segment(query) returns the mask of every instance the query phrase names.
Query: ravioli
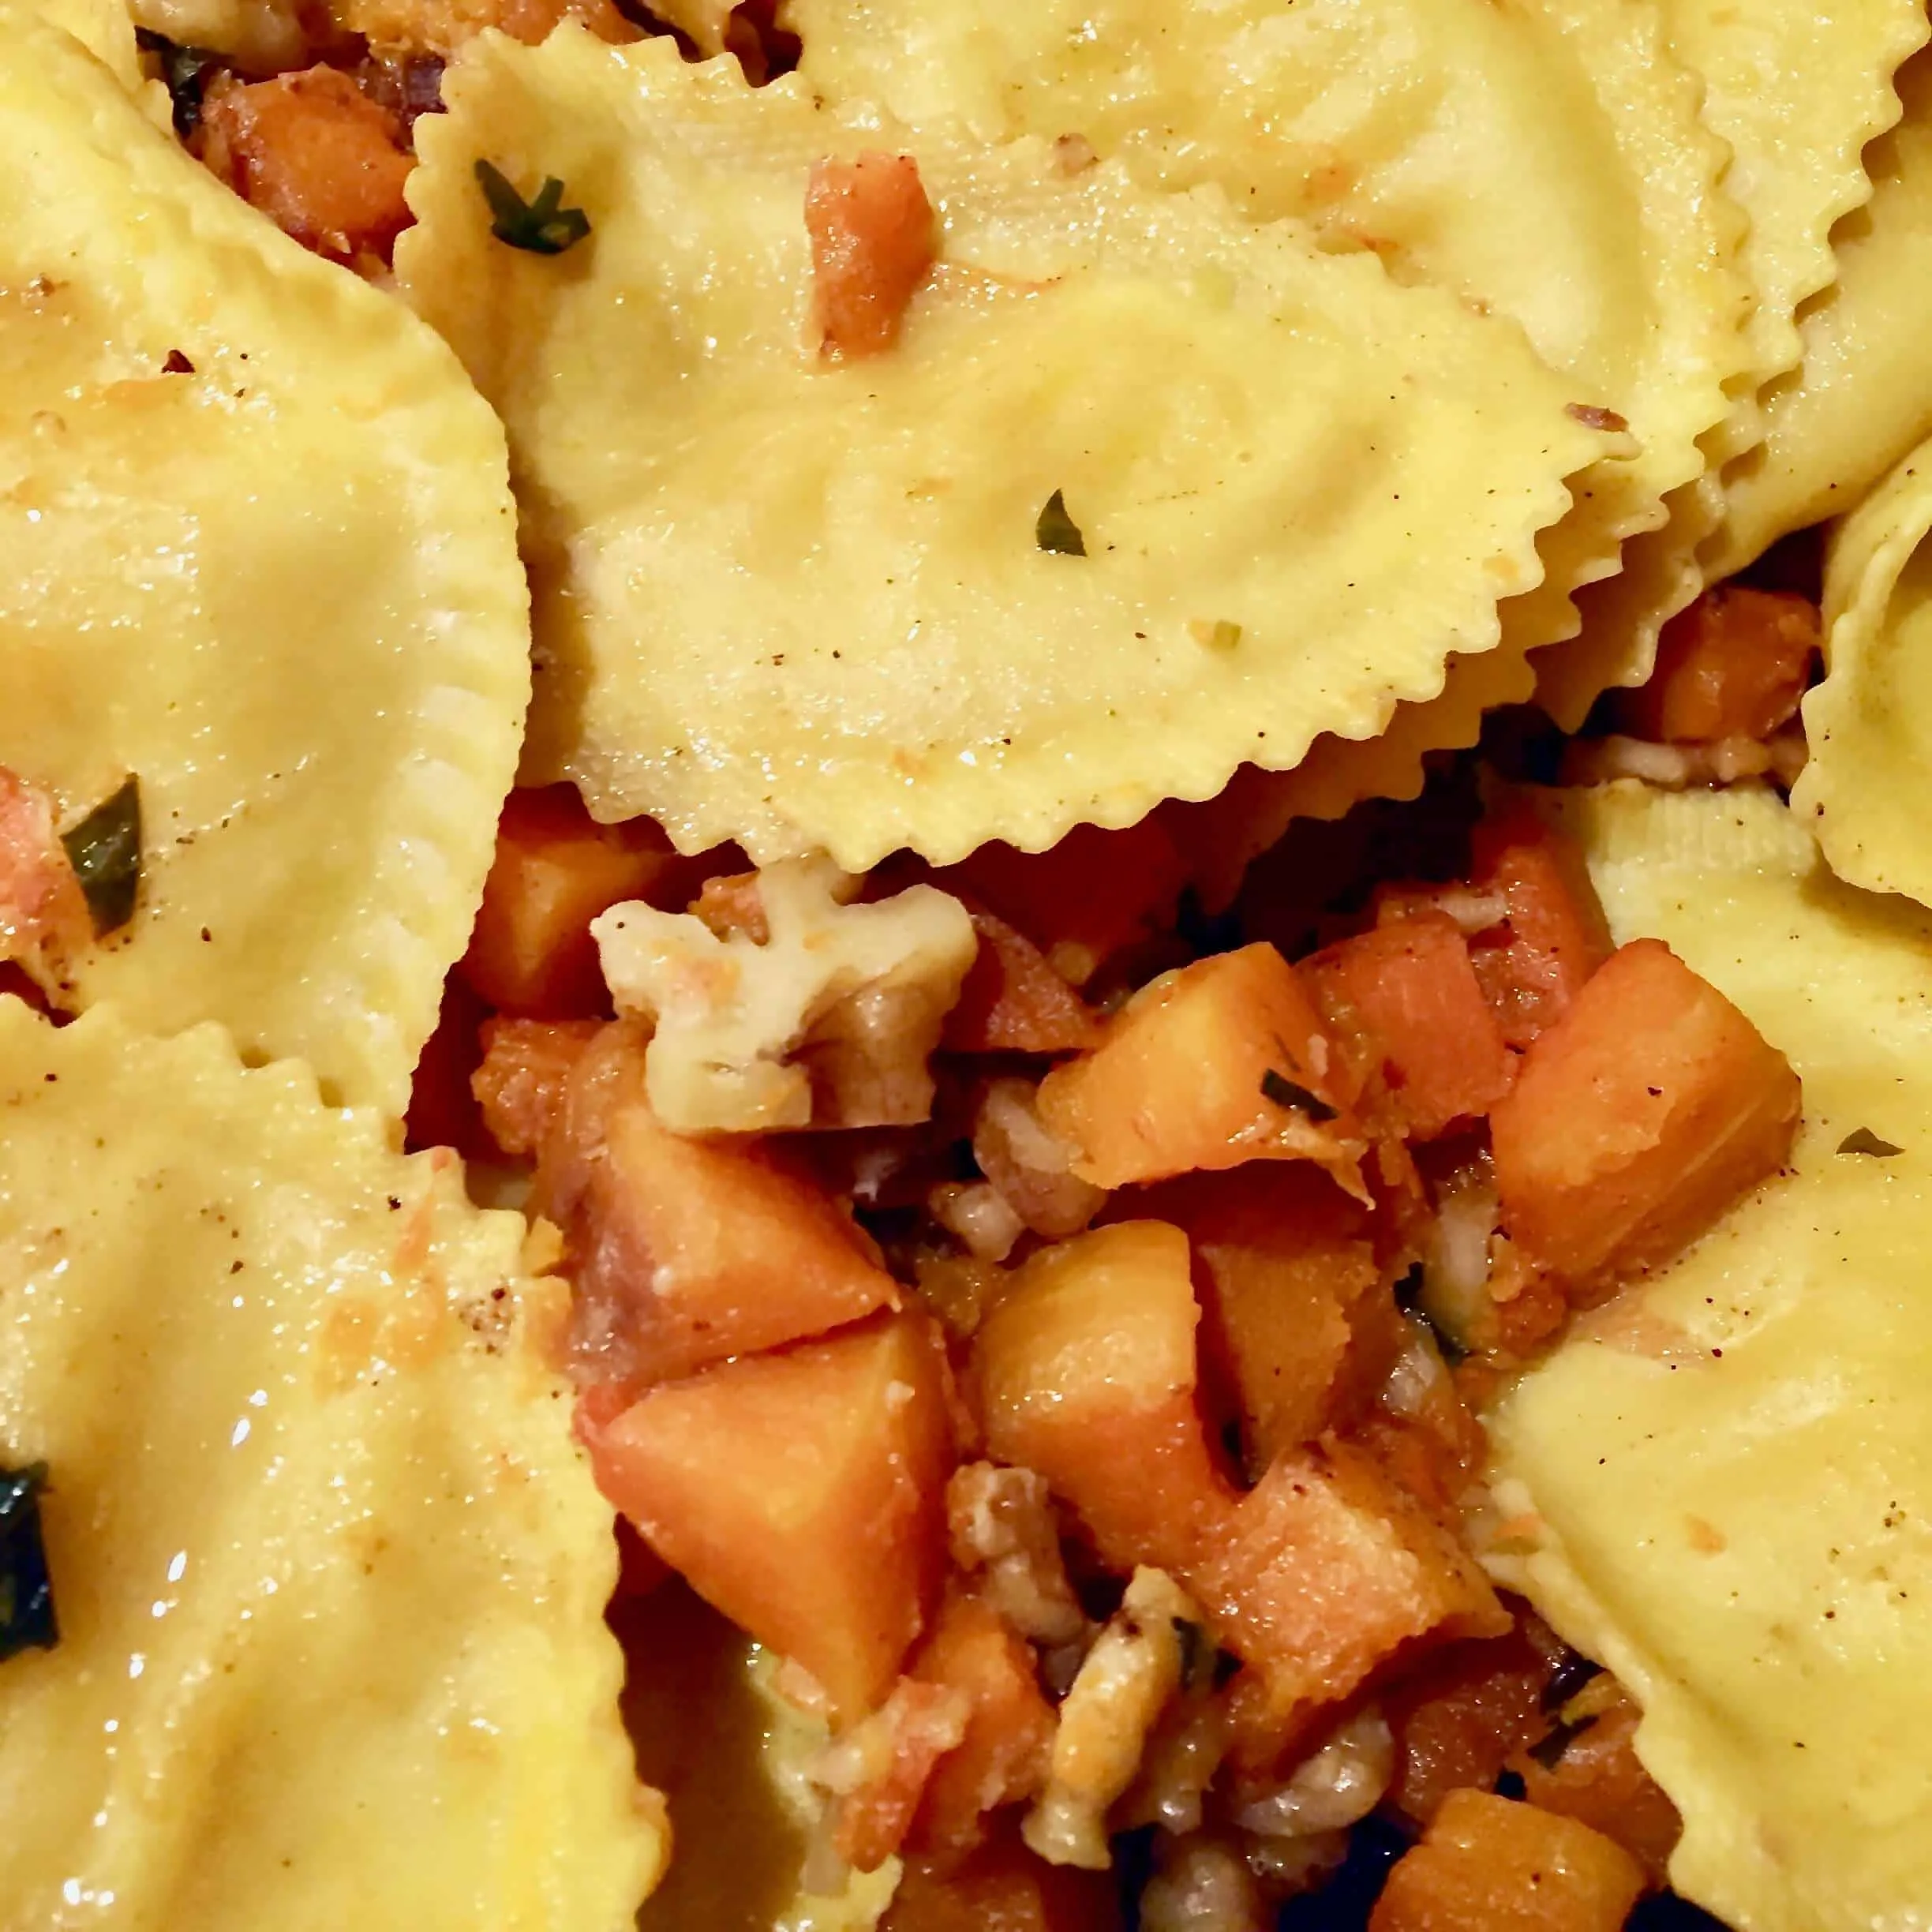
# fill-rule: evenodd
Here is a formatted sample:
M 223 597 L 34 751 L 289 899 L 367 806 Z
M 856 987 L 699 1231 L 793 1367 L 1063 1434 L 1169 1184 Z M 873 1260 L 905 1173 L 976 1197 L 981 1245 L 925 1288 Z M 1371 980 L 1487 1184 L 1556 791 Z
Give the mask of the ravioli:
M 0 1664 L 0 1891 L 9 1923 L 32 1926 L 528 1928 L 626 1927 L 664 1856 L 654 1795 L 636 1786 L 617 1709 L 623 1660 L 602 1619 L 616 1567 L 611 1519 L 571 1434 L 567 1389 L 545 1360 L 562 1321 L 563 1284 L 524 1275 L 521 1217 L 471 1209 L 450 1155 L 395 1156 L 376 1115 L 326 1109 L 299 1065 L 245 1071 L 218 1028 L 144 1041 L 105 1007 L 58 1031 L 0 997 L 0 1459 L 48 1467 L 41 1517 L 61 1629 L 59 1646 Z
M 1874 890 L 1904 893 L 1932 904 L 1932 855 L 1926 840 L 1926 773 L 1932 764 L 1932 444 L 1913 452 L 1835 534 L 1829 554 L 1824 604 L 1825 677 L 1803 702 L 1810 758 L 1792 792 L 1792 807 L 1809 822 L 1833 870 L 1847 880 Z
M 77 998 L 117 1000 L 137 1028 L 160 1033 L 218 1018 L 252 1054 L 308 1058 L 331 1094 L 401 1113 L 447 966 L 465 945 L 514 765 L 528 685 L 527 609 L 501 429 L 445 347 L 396 301 L 304 252 L 193 161 L 72 39 L 3 4 L 0 11 L 0 762 L 51 791 L 70 821 L 137 775 L 146 829 L 141 896 L 133 925 L 80 962 Z
M 1328 245 L 1376 249 L 1402 279 L 1437 283 L 1523 324 L 1540 353 L 1629 421 L 1638 447 L 1608 454 L 1580 486 L 1576 510 L 1543 541 L 1547 583 L 1505 614 L 1506 646 L 1522 652 L 1571 637 L 1580 623 L 1568 594 L 1616 571 L 1619 544 L 1648 532 L 1591 610 L 1588 637 L 1542 664 L 1544 687 L 1574 695 L 1646 675 L 1658 625 L 1700 587 L 1690 552 L 1717 516 L 1717 499 L 1686 494 L 1705 466 L 1699 439 L 1732 417 L 1737 384 L 1748 385 L 1747 285 L 1733 268 L 1744 224 L 1716 185 L 1725 152 L 1698 124 L 1694 81 L 1671 57 L 1650 0 L 1548 0 L 1503 9 L 1481 0 L 1245 0 L 1181 9 L 1159 0 L 998 0 L 964 9 L 932 0 L 788 0 L 784 16 L 803 38 L 802 73 L 832 99 L 877 99 L 915 129 L 964 126 L 983 138 L 1076 133 L 1147 180 L 1170 188 L 1216 182 L 1241 210 L 1261 218 L 1293 214 L 1318 223 Z M 1468 707 L 1452 699 L 1400 727 L 1411 749 L 1398 755 L 1324 747 L 1326 773 L 1309 788 L 1318 802 L 1419 785 L 1421 751 L 1473 742 Z M 1499 683 L 1526 695 L 1527 675 L 1497 667 Z M 1678 514 L 1666 529 L 1664 498 L 1676 491 Z
M 1722 540 L 1706 560 L 1713 576 L 1741 569 L 1785 534 L 1853 508 L 1865 492 L 1932 430 L 1932 361 L 1923 354 L 1923 292 L 1932 281 L 1932 53 L 1920 52 L 1896 77 L 1904 117 L 1868 148 L 1864 162 L 1874 188 L 1869 204 L 1844 218 L 1833 232 L 1838 279 L 1800 315 L 1802 365 L 1770 387 L 1764 399 L 1764 443 L 1728 477 L 1728 519 Z
M 1632 548 L 1629 580 L 1613 580 L 1582 597 L 1582 633 L 1576 643 L 1550 650 L 1540 667 L 1537 698 L 1567 730 L 1578 728 L 1596 696 L 1608 685 L 1640 683 L 1653 665 L 1658 616 L 1686 605 L 1702 586 L 1734 567 L 1715 567 L 1711 552 L 1726 549 L 1724 472 L 1732 463 L 1747 462 L 1765 432 L 1758 397 L 1762 386 L 1797 364 L 1802 351 L 1793 318 L 1799 305 L 1829 284 L 1834 273 L 1830 227 L 1871 193 L 1860 155 L 1864 145 L 1897 117 L 1893 72 L 1927 37 L 1921 0 L 1837 0 L 1822 8 L 1807 0 L 1777 0 L 1742 8 L 1730 0 L 1664 0 L 1671 50 L 1703 80 L 1702 116 L 1733 152 L 1723 185 L 1750 218 L 1740 260 L 1756 297 L 1746 328 L 1747 365 L 1728 417 L 1702 439 L 1710 471 L 1674 498 L 1669 530 Z
M 1043 848 L 1076 822 L 1129 823 L 1162 799 L 1211 794 L 1241 761 L 1292 766 L 1319 732 L 1367 735 L 1398 700 L 1432 695 L 1448 654 L 1495 646 L 1497 602 L 1538 580 L 1533 537 L 1568 507 L 1563 481 L 1604 446 L 1586 395 L 1537 362 L 1518 331 L 1433 290 L 1397 286 L 1370 255 L 1326 256 L 1297 230 L 1237 220 L 1217 193 L 1156 196 L 1103 165 L 1069 176 L 1050 144 L 912 143 L 944 227 L 942 260 L 887 354 L 822 365 L 803 339 L 812 281 L 803 196 L 814 159 L 904 144 L 901 133 L 828 111 L 794 78 L 752 92 L 728 58 L 693 68 L 666 41 L 611 50 L 566 27 L 536 50 L 486 36 L 450 71 L 447 115 L 419 124 L 415 227 L 399 244 L 398 273 L 413 302 L 449 337 L 510 428 L 533 582 L 538 668 L 524 777 L 575 780 L 601 818 L 648 811 L 688 851 L 735 837 L 762 863 L 819 845 L 853 871 L 902 844 L 945 863 L 994 837 Z M 529 189 L 545 174 L 567 182 L 593 228 L 582 251 L 540 258 L 495 242 L 471 169 L 481 155 Z M 1035 522 L 1057 491 L 1084 539 L 1084 557 L 1043 549 Z
M 1932 1302 L 1924 1290 L 1924 1252 L 1932 1233 L 1932 913 L 1841 884 L 1826 871 L 1800 821 L 1762 789 L 1657 795 L 1628 783 L 1567 800 L 1617 938 L 1657 935 L 1738 1004 L 1802 1074 L 1807 1116 L 1788 1174 L 1769 1183 L 1683 1260 L 1605 1312 L 1597 1339 L 1574 1339 L 1520 1383 L 1488 1418 L 1504 1510 L 1530 1508 L 1541 1526 L 1517 1579 L 1567 1639 L 1610 1666 L 1644 1705 L 1638 1753 L 1684 1814 L 1670 1874 L 1676 1889 L 1750 1932 L 1848 1932 L 1919 1926 L 1932 1887 L 1932 1759 L 1925 1750 L 1932 1708 L 1932 1445 L 1923 1394 L 1932 1378 Z M 1845 1148 L 1863 1129 L 1874 1152 Z

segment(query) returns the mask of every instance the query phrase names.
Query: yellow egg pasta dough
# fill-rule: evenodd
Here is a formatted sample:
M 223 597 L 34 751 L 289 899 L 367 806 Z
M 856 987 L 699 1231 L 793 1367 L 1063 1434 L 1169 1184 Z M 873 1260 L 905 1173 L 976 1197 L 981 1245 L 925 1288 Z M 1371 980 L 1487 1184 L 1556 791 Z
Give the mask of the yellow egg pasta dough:
M 1869 203 L 1843 218 L 1832 234 L 1838 276 L 1799 316 L 1802 364 L 1770 386 L 1763 399 L 1763 444 L 1726 478 L 1728 516 L 1721 542 L 1706 554 L 1713 577 L 1744 567 L 1782 535 L 1855 507 L 1865 492 L 1932 430 L 1932 361 L 1923 353 L 1923 291 L 1932 284 L 1932 51 L 1920 51 L 1896 76 L 1903 118 L 1867 149 L 1864 162 L 1874 189 Z
M 1505 639 L 1520 652 L 1571 636 L 1579 624 L 1569 593 L 1616 571 L 1619 543 L 1650 531 L 1593 628 L 1596 648 L 1557 659 L 1571 686 L 1642 676 L 1658 624 L 1698 586 L 1689 554 L 1717 510 L 1664 530 L 1665 496 L 1684 491 L 1705 468 L 1699 439 L 1732 417 L 1740 383 L 1748 388 L 1748 285 L 1735 268 L 1743 221 L 1716 185 L 1726 152 L 1698 123 L 1697 82 L 1670 57 L 1658 11 L 1646 0 L 1551 0 L 1503 9 L 1481 0 L 1249 0 L 1181 9 L 1155 0 L 1000 0 L 970 8 L 866 0 L 789 0 L 784 15 L 802 37 L 802 73 L 831 99 L 877 99 L 915 128 L 964 125 L 983 137 L 1075 133 L 1163 187 L 1215 182 L 1252 215 L 1296 215 L 1318 225 L 1329 247 L 1372 247 L 1404 279 L 1436 283 L 1523 324 L 1540 353 L 1626 417 L 1637 439 L 1580 481 L 1576 510 L 1542 541 L 1547 581 L 1506 615 Z M 1395 764 L 1342 751 L 1324 794 L 1417 778 L 1413 758 Z M 1465 710 L 1451 702 L 1404 729 L 1424 749 L 1468 743 Z
M 1929 29 L 1923 0 L 1777 0 L 1742 8 L 1725 0 L 1663 0 L 1673 51 L 1704 79 L 1703 116 L 1734 152 L 1724 185 L 1751 219 L 1741 260 L 1758 295 L 1748 329 L 1754 381 L 1760 386 L 1796 366 L 1803 351 L 1794 317 L 1800 305 L 1828 286 L 1836 272 L 1829 233 L 1835 222 L 1870 198 L 1863 150 L 1899 118 L 1894 74 L 1926 40 Z M 1763 438 L 1755 394 L 1739 416 L 1736 440 L 1751 448 Z M 1710 549 L 1728 549 L 1720 537 Z
M 1840 884 L 1825 868 L 1798 818 L 1762 788 L 1657 795 L 1630 783 L 1567 799 L 1617 939 L 1659 936 L 1740 1007 L 1801 1073 L 1806 1117 L 1792 1163 L 1678 1263 L 1626 1297 L 1526 1378 L 1489 1417 L 1503 1510 L 1533 1514 L 1530 1553 L 1504 1567 L 1567 1638 L 1609 1666 L 1645 1708 L 1638 1751 L 1684 1815 L 1670 1874 L 1677 1890 L 1750 1932 L 1846 1932 L 1915 1925 L 1932 1888 L 1932 1845 L 1923 1823 L 1932 1794 L 1932 1635 L 1922 1608 L 1932 1589 L 1932 1433 L 1924 1424 L 1924 1390 L 1932 1375 L 1932 1303 L 1923 1291 L 1923 1253 L 1932 1230 L 1932 914 Z
M 8 6 L 0 9 L 0 763 L 51 792 L 70 823 L 135 776 L 144 822 L 142 882 L 133 923 L 79 961 L 75 997 L 116 999 L 145 1031 L 220 1019 L 251 1054 L 309 1059 L 331 1093 L 401 1113 L 447 966 L 465 944 L 514 763 L 528 683 L 526 607 L 501 430 L 444 346 L 396 301 L 304 252 L 206 172 L 70 39 Z
M 1837 0 L 1822 8 L 1798 0 L 1742 8 L 1724 0 L 1662 0 L 1671 51 L 1702 80 L 1702 116 L 1732 152 L 1723 186 L 1750 218 L 1739 260 L 1755 295 L 1745 329 L 1747 363 L 1734 381 L 1734 406 L 1702 439 L 1709 470 L 1674 496 L 1668 529 L 1630 546 L 1625 574 L 1581 596 L 1582 632 L 1574 642 L 1556 645 L 1539 659 L 1538 699 L 1565 729 L 1576 729 L 1603 688 L 1641 682 L 1649 672 L 1661 619 L 1687 605 L 1703 584 L 1735 567 L 1724 530 L 1727 470 L 1752 466 L 1765 430 L 1760 391 L 1800 358 L 1794 313 L 1833 278 L 1832 224 L 1870 194 L 1861 151 L 1898 115 L 1893 73 L 1927 37 L 1926 13 L 1919 0 Z
M 1792 793 L 1792 806 L 1814 831 L 1829 862 L 1840 877 L 1873 890 L 1904 893 L 1932 905 L 1932 855 L 1926 838 L 1926 807 L 1932 796 L 1932 446 L 1921 446 L 1836 531 L 1829 556 L 1824 609 L 1825 678 L 1807 695 L 1802 706 L 1810 757 Z
M 552 1365 L 565 1288 L 523 1272 L 522 1217 L 470 1208 L 451 1155 L 394 1155 L 378 1115 L 328 1109 L 298 1065 L 245 1071 L 218 1028 L 144 1040 L 106 1006 L 59 1030 L 0 997 L 0 1460 L 47 1468 L 40 1515 L 60 1631 L 58 1646 L 7 1659 L 0 1792 L 10 1824 L 0 1848 L 0 1915 L 9 1925 L 253 1932 L 264 1926 L 622 1932 L 665 1855 L 655 1795 L 637 1785 L 616 1707 L 623 1661 L 602 1618 L 616 1569 L 611 1519 L 571 1435 L 569 1390 Z
M 1537 362 L 1518 331 L 1434 290 L 1394 283 L 1371 254 L 1325 255 L 1299 229 L 1240 221 L 1215 190 L 1158 196 L 1103 163 L 1069 174 L 1051 143 L 911 142 L 942 227 L 942 260 L 888 353 L 836 366 L 819 362 L 807 336 L 812 276 L 803 201 L 812 162 L 908 142 L 820 106 L 795 78 L 752 92 L 728 60 L 692 68 L 663 42 L 612 50 L 567 27 L 536 50 L 487 36 L 448 75 L 448 114 L 418 125 L 417 224 L 399 244 L 398 273 L 412 301 L 449 337 L 509 427 L 533 584 L 538 669 L 524 778 L 575 780 L 601 817 L 649 811 L 686 849 L 736 837 L 762 862 L 818 845 L 854 871 L 901 844 L 945 862 L 995 837 L 1038 848 L 1076 822 L 1129 823 L 1164 797 L 1210 795 L 1242 761 L 1290 767 L 1319 732 L 1367 736 L 1398 699 L 1433 695 L 1448 655 L 1495 646 L 1497 603 L 1538 580 L 1533 537 L 1568 507 L 1564 485 L 1607 441 L 1591 399 Z M 495 242 L 472 172 L 481 156 L 527 187 L 546 174 L 566 181 L 593 227 L 583 250 L 541 258 Z M 1037 522 L 1057 492 L 1084 541 L 1080 557 L 1044 548 Z

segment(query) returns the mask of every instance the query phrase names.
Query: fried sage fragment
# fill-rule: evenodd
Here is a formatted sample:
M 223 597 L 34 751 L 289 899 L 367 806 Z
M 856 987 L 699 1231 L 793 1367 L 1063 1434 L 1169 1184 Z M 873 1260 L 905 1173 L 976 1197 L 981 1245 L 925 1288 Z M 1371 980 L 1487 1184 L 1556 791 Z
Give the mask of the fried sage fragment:
M 521 1217 L 473 1210 L 447 1155 L 397 1156 L 375 1114 L 328 1109 L 299 1065 L 246 1071 L 218 1028 L 144 1041 L 106 1007 L 58 1029 L 0 998 L 0 1464 L 54 1472 L 38 1500 L 47 1559 L 59 1590 L 59 1647 L 12 1656 L 0 1672 L 1 1894 L 12 1924 L 67 1923 L 77 1889 L 111 1923 L 238 1932 L 268 1924 L 627 1928 L 664 1849 L 616 1714 L 622 1660 L 602 1619 L 616 1568 L 610 1515 L 571 1436 L 568 1391 L 547 1357 L 562 1317 L 562 1284 L 525 1274 Z

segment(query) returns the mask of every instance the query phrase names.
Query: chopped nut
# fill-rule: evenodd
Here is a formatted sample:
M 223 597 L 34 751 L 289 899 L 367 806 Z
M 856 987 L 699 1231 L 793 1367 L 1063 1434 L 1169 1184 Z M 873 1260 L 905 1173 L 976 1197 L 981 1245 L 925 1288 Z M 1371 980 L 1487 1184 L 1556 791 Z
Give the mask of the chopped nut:
M 978 946 L 969 916 L 956 899 L 924 885 L 876 903 L 851 904 L 860 883 L 822 859 L 782 862 L 758 874 L 758 894 L 767 933 L 762 942 L 737 919 L 721 937 L 701 915 L 663 912 L 640 901 L 616 904 L 593 923 L 605 975 L 621 1013 L 651 1016 L 656 1029 L 646 1053 L 647 1095 L 659 1119 L 678 1132 L 761 1132 L 806 1127 L 908 1125 L 930 1114 L 934 1086 L 926 1064 Z

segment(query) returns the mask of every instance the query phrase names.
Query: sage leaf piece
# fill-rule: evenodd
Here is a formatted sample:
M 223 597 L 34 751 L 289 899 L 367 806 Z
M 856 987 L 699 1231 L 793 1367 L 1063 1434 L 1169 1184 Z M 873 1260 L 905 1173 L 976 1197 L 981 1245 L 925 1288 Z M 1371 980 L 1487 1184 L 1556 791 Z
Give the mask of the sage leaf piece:
M 1042 508 L 1035 522 L 1036 546 L 1043 552 L 1080 557 L 1088 555 L 1083 534 L 1067 511 L 1062 490 L 1056 489 Z
M 48 1477 L 46 1465 L 36 1462 L 15 1471 L 0 1466 L 0 1661 L 28 1648 L 52 1649 L 58 1642 L 58 1633 L 51 1582 L 43 1542 L 39 1499 Z
M 1882 1139 L 1867 1127 L 1861 1127 L 1849 1133 L 1839 1144 L 1836 1151 L 1841 1155 L 1864 1155 L 1881 1159 L 1889 1158 L 1904 1152 L 1902 1147 Z
M 474 170 L 492 215 L 491 233 L 500 242 L 526 252 L 550 256 L 559 255 L 590 234 L 590 222 L 582 208 L 561 206 L 564 184 L 557 177 L 546 177 L 533 199 L 526 203 L 508 179 L 488 160 L 478 158 Z
M 142 832 L 138 777 L 131 774 L 118 789 L 62 837 L 62 843 L 88 904 L 96 938 L 104 937 L 125 925 L 133 916 L 138 896 L 141 867 Z
M 1317 1124 L 1336 1118 L 1336 1110 L 1305 1087 L 1290 1080 L 1276 1069 L 1269 1069 L 1261 1076 L 1260 1092 L 1276 1106 L 1301 1110 Z

